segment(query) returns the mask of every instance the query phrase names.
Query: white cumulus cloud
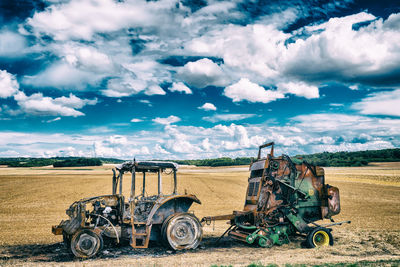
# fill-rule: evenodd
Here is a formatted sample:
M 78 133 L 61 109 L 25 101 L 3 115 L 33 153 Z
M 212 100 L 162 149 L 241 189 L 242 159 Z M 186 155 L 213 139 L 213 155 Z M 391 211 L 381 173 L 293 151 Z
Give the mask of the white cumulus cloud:
M 96 85 L 105 77 L 104 74 L 97 74 L 90 71 L 82 69 L 67 62 L 57 62 L 48 67 L 48 68 L 33 76 L 25 76 L 23 83 L 25 84 L 32 85 L 38 87 L 55 87 L 59 89 L 80 90 L 86 89 L 87 85 Z
M 36 12 L 33 16 L 27 20 L 27 24 L 32 27 L 33 31 L 37 36 L 44 35 L 49 35 L 58 40 L 80 39 L 85 40 L 91 40 L 96 33 L 104 33 L 116 31 L 124 28 L 133 27 L 157 25 L 161 20 L 159 10 L 165 10 L 173 7 L 174 3 L 171 1 L 160 1 L 160 3 L 141 1 L 136 1 L 118 2 L 110 0 L 72 0 L 65 3 L 56 3 L 47 8 L 42 12 Z
M 400 89 L 391 91 L 387 92 L 387 91 L 371 94 L 371 95 L 363 99 L 360 102 L 352 104 L 352 108 L 359 110 L 361 114 L 376 115 L 381 115 L 400 116 Z
M 168 89 L 172 92 L 182 92 L 186 94 L 192 94 L 192 93 L 191 89 L 184 84 L 185 83 L 179 82 L 174 82 L 170 88 Z
M 109 137 L 108 142 L 113 145 L 123 145 L 127 144 L 127 138 L 124 136 L 118 135 L 114 135 Z
M 102 90 L 102 92 L 105 96 L 112 97 L 124 97 L 139 93 L 145 90 L 148 84 L 144 81 L 135 79 L 131 74 L 126 74 L 121 77 L 115 78 L 108 80 L 107 86 L 107 90 Z
M 114 66 L 112 61 L 110 57 L 93 46 L 78 44 L 74 42 L 71 42 L 56 48 L 56 53 L 57 51 L 59 55 L 63 55 L 65 60 L 71 65 L 75 66 L 75 67 L 79 66 L 80 68 L 95 72 L 109 72 L 113 71 Z
M 163 148 L 162 148 L 160 144 L 156 144 L 154 147 L 154 152 L 158 154 L 172 154 L 169 152 Z
M 303 82 L 288 82 L 286 83 L 278 83 L 277 86 L 277 90 L 285 94 L 289 93 L 290 94 L 295 94 L 293 95 L 304 97 L 308 99 L 317 98 L 319 98 L 319 90 L 317 86 L 309 85 Z
M 14 97 L 21 110 L 22 111 L 28 114 L 42 116 L 55 116 L 59 115 L 62 116 L 70 116 L 75 117 L 85 115 L 82 112 L 77 110 L 87 105 L 94 105 L 97 103 L 97 99 L 90 100 L 88 99 L 81 99 L 72 94 L 67 97 L 64 96 L 56 98 L 46 97 L 41 93 L 36 93 L 26 97 L 25 93 L 20 91 Z
M 227 84 L 228 80 L 226 76 L 220 66 L 207 58 L 204 58 L 194 62 L 189 62 L 182 67 L 178 72 L 181 78 L 188 84 L 194 86 L 198 88 L 202 88 L 211 85 L 219 86 L 223 86 Z
M 202 109 L 207 111 L 210 110 L 215 110 L 213 111 L 217 110 L 217 109 L 214 104 L 210 103 L 206 103 L 201 106 L 197 108 Z
M 263 78 L 273 77 L 277 75 L 277 59 L 285 49 L 285 40 L 290 36 L 278 30 L 272 25 L 267 25 L 255 24 L 246 26 L 232 25 L 217 28 L 208 32 L 202 36 L 191 40 L 186 44 L 185 48 L 193 53 L 204 55 L 220 57 L 224 59 L 224 65 L 233 68 L 238 72 L 245 72 L 243 73 L 253 72 L 257 75 Z
M 224 95 L 230 98 L 235 102 L 239 102 L 245 100 L 252 102 L 259 102 L 266 103 L 274 101 L 281 98 L 285 97 L 283 93 L 276 91 L 271 90 L 267 90 L 257 84 L 250 81 L 246 78 L 243 78 L 238 82 L 225 88 Z
M 213 123 L 221 121 L 237 121 L 242 120 L 256 116 L 256 114 L 216 114 L 212 116 L 203 117 L 203 120 L 205 120 Z
M 166 70 L 162 70 L 162 66 L 154 60 L 145 60 L 122 65 L 122 74 L 116 75 L 118 76 L 107 81 L 107 89 L 102 91 L 103 94 L 109 97 L 122 97 L 142 93 L 149 95 L 165 95 L 166 93 L 158 84 L 165 80 L 169 81 L 169 74 L 167 74 Z M 161 74 L 161 77 L 156 76 Z
M 5 70 L 0 70 L 0 98 L 7 98 L 12 96 L 18 92 L 19 90 L 19 84 L 16 79 L 15 76 L 9 73 Z
M 164 125 L 169 125 L 180 121 L 181 119 L 179 117 L 172 115 L 169 116 L 165 118 L 162 118 L 158 117 L 152 120 L 154 122 Z
M 25 52 L 26 46 L 26 41 L 24 37 L 19 34 L 16 33 L 11 31 L 3 30 L 4 31 L 0 31 L 0 56 L 5 57 L 20 57 L 24 55 L 26 51 Z
M 305 80 L 318 81 L 327 81 L 332 80 L 344 82 L 382 85 L 389 84 L 400 84 L 400 79 L 398 74 L 400 70 L 400 50 L 398 44 L 400 40 L 400 27 L 392 27 L 392 25 L 399 25 L 396 18 L 400 17 L 400 13 L 391 15 L 385 21 L 365 12 L 339 18 L 332 18 L 328 21 L 319 25 L 306 27 L 303 29 L 311 35 L 305 39 L 299 39 L 287 46 L 287 50 L 281 58 L 282 73 Z M 353 25 L 365 22 L 371 22 L 365 26 L 355 29 Z
M 149 86 L 145 91 L 145 94 L 148 95 L 164 95 L 167 93 L 158 85 L 153 85 Z

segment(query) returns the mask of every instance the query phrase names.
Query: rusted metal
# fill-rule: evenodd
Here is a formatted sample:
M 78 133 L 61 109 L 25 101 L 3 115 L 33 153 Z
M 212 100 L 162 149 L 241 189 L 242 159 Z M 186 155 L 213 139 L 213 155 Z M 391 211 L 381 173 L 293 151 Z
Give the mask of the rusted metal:
M 174 186 L 173 193 L 176 194 L 177 192 L 177 175 L 176 170 L 173 170 L 174 182 Z
M 300 164 L 296 164 L 286 155 L 274 157 L 274 141 L 260 146 L 257 158 L 249 167 L 250 172 L 243 211 L 235 211 L 231 214 L 205 217 L 201 221 L 208 224 L 216 220 L 229 220 L 231 226 L 228 230 L 228 235 L 234 239 L 243 241 L 251 244 L 256 242 L 263 247 L 269 247 L 274 244 L 280 245 L 289 242 L 288 236 L 297 233 L 307 234 L 309 236 L 306 240 L 311 247 L 320 245 L 333 244 L 330 226 L 339 225 L 350 221 L 322 226 L 318 226 L 317 231 L 314 222 L 323 219 L 331 219 L 340 212 L 339 188 L 325 184 L 324 169 L 310 164 L 304 161 Z M 265 147 L 270 147 L 270 152 L 266 157 L 262 157 L 261 152 Z M 320 242 L 315 242 L 316 239 L 321 239 L 321 237 L 329 238 Z
M 188 211 L 193 202 L 201 204 L 200 200 L 193 194 L 177 194 L 177 174 L 178 164 L 171 162 L 162 162 L 148 161 L 140 162 L 132 161 L 120 165 L 113 169 L 112 188 L 112 195 L 106 195 L 83 199 L 75 202 L 67 210 L 67 215 L 71 218 L 52 227 L 53 234 L 62 234 L 71 252 L 77 257 L 87 258 L 95 256 L 100 251 L 103 236 L 115 239 L 118 244 L 120 240 L 129 240 L 132 248 L 147 248 L 150 241 L 163 242 L 173 249 L 177 250 L 184 249 L 195 249 L 200 243 L 202 236 L 202 227 L 196 216 Z M 161 172 L 165 172 L 167 168 L 173 171 L 174 187 L 172 194 L 163 195 L 161 188 L 162 182 Z M 146 173 L 152 173 L 157 174 L 158 194 L 151 196 L 145 196 Z M 128 172 L 132 172 L 130 196 L 126 201 L 122 193 L 123 175 Z M 139 172 L 143 174 L 143 181 L 141 194 L 136 196 L 136 176 Z M 118 187 L 120 194 L 116 193 Z
M 145 196 L 145 191 L 146 177 L 146 172 L 143 172 L 143 181 L 142 192 L 142 196 Z
M 158 195 L 161 195 L 162 191 L 162 184 L 161 179 L 162 181 L 161 176 L 161 170 L 159 170 L 158 173 Z
M 62 235 L 63 233 L 63 228 L 59 226 L 52 226 L 52 233 L 55 235 Z

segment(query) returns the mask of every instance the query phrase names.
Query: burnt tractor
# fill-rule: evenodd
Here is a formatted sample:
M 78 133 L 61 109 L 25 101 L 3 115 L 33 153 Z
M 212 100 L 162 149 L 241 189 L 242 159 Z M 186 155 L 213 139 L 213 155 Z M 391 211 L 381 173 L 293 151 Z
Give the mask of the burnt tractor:
M 112 189 L 112 194 L 83 199 L 75 202 L 65 211 L 70 218 L 57 225 L 52 227 L 52 232 L 57 235 L 63 235 L 64 242 L 69 250 L 77 257 L 84 258 L 94 257 L 102 248 L 104 238 L 120 243 L 122 241 L 130 241 L 130 245 L 134 248 L 147 248 L 150 241 L 161 242 L 175 250 L 194 249 L 198 246 L 202 238 L 202 227 L 197 217 L 188 211 L 193 202 L 201 204 L 200 200 L 193 194 L 177 194 L 177 176 L 178 164 L 171 162 L 141 161 L 131 161 L 118 166 L 113 170 Z M 158 178 L 158 195 L 146 196 L 146 173 L 156 173 Z M 172 194 L 162 194 L 162 173 L 168 170 L 173 176 L 174 185 Z M 123 178 L 125 173 L 131 173 L 131 188 L 129 197 L 127 201 L 122 193 Z M 143 174 L 143 181 L 141 193 L 136 196 L 136 176 L 139 172 Z M 119 193 L 116 192 L 119 187 Z
M 257 244 L 262 247 L 267 247 L 289 243 L 289 237 L 298 234 L 306 237 L 305 244 L 309 247 L 317 247 L 329 245 L 333 245 L 332 226 L 351 222 L 349 221 L 335 223 L 331 217 L 340 213 L 339 188 L 325 184 L 324 169 L 310 164 L 304 161 L 300 164 L 296 164 L 286 155 L 275 157 L 273 153 L 275 144 L 271 142 L 260 146 L 257 159 L 251 163 L 245 202 L 243 211 L 235 211 L 231 214 L 225 215 L 204 217 L 201 222 L 208 224 L 216 220 L 229 220 L 230 226 L 221 237 L 227 234 L 232 238 L 251 244 Z M 262 148 L 271 147 L 269 154 L 265 157 L 261 157 Z M 315 222 L 323 219 L 330 219 L 331 223 L 324 225 L 320 225 Z

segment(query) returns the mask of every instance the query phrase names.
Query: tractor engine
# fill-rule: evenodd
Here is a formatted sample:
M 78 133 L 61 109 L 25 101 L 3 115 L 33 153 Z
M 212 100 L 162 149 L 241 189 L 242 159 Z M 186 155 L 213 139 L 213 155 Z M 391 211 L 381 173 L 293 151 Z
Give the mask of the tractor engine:
M 108 206 L 101 205 L 100 201 L 96 201 L 91 205 L 93 205 L 93 209 L 91 212 L 87 212 L 87 216 L 90 221 L 94 224 L 98 226 L 102 226 L 107 225 L 111 222 L 115 226 L 118 222 L 118 211 L 116 207 Z

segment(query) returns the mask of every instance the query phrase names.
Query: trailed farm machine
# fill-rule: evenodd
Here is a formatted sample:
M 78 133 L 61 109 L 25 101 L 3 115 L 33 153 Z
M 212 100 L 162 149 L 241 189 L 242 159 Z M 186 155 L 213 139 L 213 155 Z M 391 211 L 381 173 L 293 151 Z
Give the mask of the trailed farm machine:
M 339 188 L 325 184 L 324 169 L 307 163 L 297 164 L 293 163 L 289 156 L 283 155 L 278 157 L 274 157 L 274 142 L 260 145 L 257 159 L 250 166 L 250 174 L 243 211 L 235 211 L 231 214 L 225 215 L 204 217 L 201 222 L 209 224 L 216 220 L 229 220 L 230 226 L 221 237 L 227 234 L 234 239 L 243 241 L 249 244 L 257 244 L 262 247 L 267 247 L 289 243 L 290 235 L 301 234 L 306 236 L 305 244 L 309 247 L 315 247 L 333 245 L 332 231 L 331 226 L 340 225 L 349 221 L 335 223 L 331 217 L 340 213 Z M 323 219 L 330 219 L 331 223 L 324 225 L 319 225 L 315 222 Z M 262 157 L 262 149 L 268 147 L 272 148 L 266 157 Z
M 188 211 L 193 202 L 201 204 L 200 200 L 193 194 L 177 194 L 177 174 L 178 164 L 171 162 L 141 161 L 132 161 L 120 165 L 113 169 L 112 194 L 83 199 L 73 203 L 66 212 L 69 218 L 58 225 L 52 227 L 52 232 L 57 235 L 63 235 L 64 242 L 69 250 L 77 257 L 86 258 L 95 256 L 102 248 L 104 238 L 115 240 L 118 244 L 122 240 L 129 240 L 132 248 L 147 248 L 150 240 L 160 242 L 175 250 L 188 249 L 194 249 L 200 244 L 202 236 L 202 227 L 197 217 Z M 158 195 L 146 196 L 146 177 L 147 173 L 157 173 Z M 168 170 L 173 176 L 173 192 L 169 194 L 162 193 L 162 173 Z M 125 173 L 131 173 L 131 186 L 130 195 L 127 201 L 122 193 L 123 178 Z M 136 177 L 140 172 L 143 176 L 141 193 L 137 195 L 135 191 L 136 185 Z

